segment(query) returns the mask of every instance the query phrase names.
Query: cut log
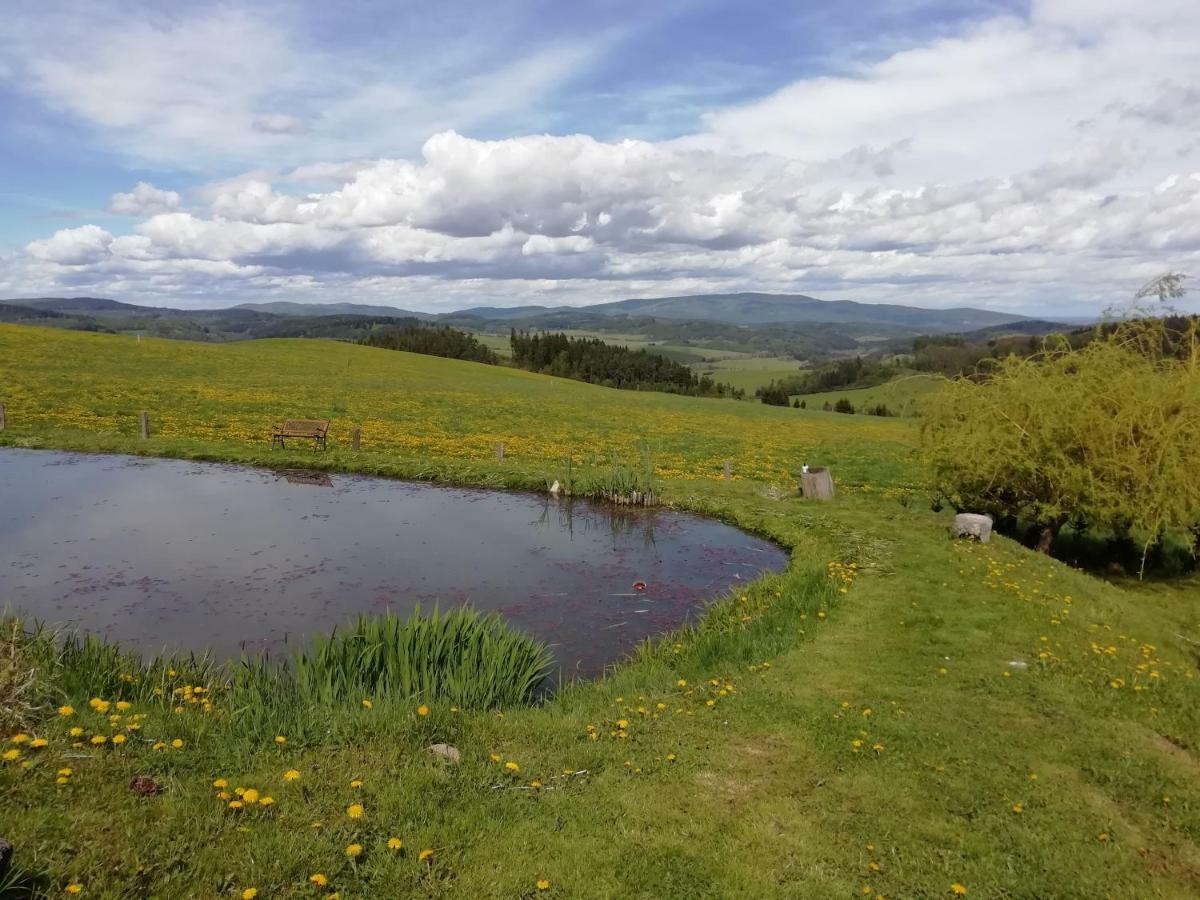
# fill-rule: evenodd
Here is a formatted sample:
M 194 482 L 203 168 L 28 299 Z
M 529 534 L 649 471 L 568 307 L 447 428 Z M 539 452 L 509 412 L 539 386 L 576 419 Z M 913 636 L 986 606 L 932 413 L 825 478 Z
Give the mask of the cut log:
M 834 484 L 831 471 L 823 467 L 813 467 L 801 473 L 801 495 L 807 499 L 824 500 L 831 500 L 834 496 Z
M 993 528 L 993 521 L 991 517 L 983 514 L 962 513 L 955 516 L 951 529 L 952 536 L 956 538 L 972 538 L 982 542 L 988 542 Z

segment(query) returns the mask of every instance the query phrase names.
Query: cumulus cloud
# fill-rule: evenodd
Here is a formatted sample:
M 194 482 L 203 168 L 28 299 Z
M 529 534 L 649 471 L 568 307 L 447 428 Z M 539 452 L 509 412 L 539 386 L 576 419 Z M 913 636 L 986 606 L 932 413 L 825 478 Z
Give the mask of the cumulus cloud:
M 1037 0 L 1027 17 L 1002 16 L 897 52 L 842 75 L 802 79 L 756 102 L 711 112 L 699 133 L 673 141 L 601 140 L 583 134 L 479 140 L 448 127 L 429 136 L 412 157 L 318 161 L 276 170 L 257 169 L 194 192 L 202 205 L 182 212 L 178 196 L 142 183 L 112 203 L 141 218 L 132 234 L 115 237 L 95 226 L 64 230 L 27 246 L 22 264 L 31 280 L 64 278 L 162 292 L 209 291 L 224 278 L 231 292 L 346 297 L 424 307 L 533 302 L 580 303 L 628 296 L 755 289 L 942 305 L 973 303 L 1034 312 L 1095 312 L 1164 268 L 1200 271 L 1200 160 L 1190 111 L 1200 90 L 1200 48 L 1187 38 L 1200 29 L 1200 6 L 1168 0 L 1142 11 L 1108 0 Z M 254 113 L 279 117 L 260 139 L 286 139 L 293 124 L 284 113 Z M 512 78 L 534 78 L 537 66 Z
M 177 209 L 181 203 L 181 197 L 177 192 L 160 189 L 147 182 L 138 182 L 131 192 L 113 194 L 110 200 L 109 209 L 115 214 L 129 216 L 144 216 Z

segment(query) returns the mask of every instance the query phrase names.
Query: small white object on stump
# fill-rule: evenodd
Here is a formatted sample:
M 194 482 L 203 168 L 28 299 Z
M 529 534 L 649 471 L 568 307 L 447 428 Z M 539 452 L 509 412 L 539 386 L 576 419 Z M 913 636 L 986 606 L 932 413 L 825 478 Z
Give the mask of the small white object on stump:
M 955 516 L 951 529 L 952 536 L 956 538 L 973 538 L 981 542 L 988 542 L 993 528 L 993 521 L 990 516 L 982 514 L 960 513 Z
M 831 471 L 824 467 L 806 467 L 806 471 L 802 471 L 800 478 L 802 496 L 808 499 L 825 500 L 831 500 L 834 496 L 834 485 Z

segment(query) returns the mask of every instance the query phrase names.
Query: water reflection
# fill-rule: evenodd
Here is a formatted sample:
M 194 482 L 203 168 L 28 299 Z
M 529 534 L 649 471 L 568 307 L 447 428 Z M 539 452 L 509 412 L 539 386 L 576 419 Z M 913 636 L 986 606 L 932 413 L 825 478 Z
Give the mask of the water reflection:
M 359 613 L 466 604 L 500 612 L 516 625 L 550 642 L 564 671 L 594 672 L 649 636 L 677 626 L 730 586 L 787 563 L 780 549 L 723 524 L 673 511 L 635 509 L 516 493 L 455 488 L 322 473 L 284 473 L 203 463 L 0 449 L 0 600 L 43 620 L 72 624 L 150 649 L 207 649 L 232 657 L 244 649 L 280 651 L 288 643 L 338 626 Z

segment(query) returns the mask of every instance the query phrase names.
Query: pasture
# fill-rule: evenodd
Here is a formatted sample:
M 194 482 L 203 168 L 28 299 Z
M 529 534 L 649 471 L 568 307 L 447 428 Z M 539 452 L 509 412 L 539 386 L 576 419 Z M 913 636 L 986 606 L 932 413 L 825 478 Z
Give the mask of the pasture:
M 122 658 L 101 695 L 67 661 L 32 667 L 53 654 L 41 639 L 8 632 L 0 652 L 0 697 L 8 714 L 0 772 L 0 832 L 18 848 L 8 895 L 292 897 L 955 897 L 1193 897 L 1200 893 L 1200 722 L 1195 583 L 1113 585 L 998 538 L 983 546 L 948 540 L 948 513 L 929 510 L 915 422 L 798 410 L 607 389 L 511 370 L 312 339 L 201 345 L 0 326 L 0 396 L 9 416 L 0 444 L 284 464 L 543 490 L 565 466 L 650 458 L 666 502 L 725 520 L 788 548 L 792 565 L 723 596 L 697 626 L 664 636 L 597 681 L 566 687 L 544 704 L 470 708 L 423 696 L 337 696 L 317 703 L 267 681 L 256 696 L 207 682 L 204 668 L 141 668 Z M 284 416 L 333 418 L 329 451 L 269 449 L 269 426 Z M 832 466 L 840 494 L 828 505 L 796 498 L 794 474 L 803 462 Z M 456 746 L 461 761 L 444 764 L 425 749 L 436 742 Z M 138 436 L 139 411 L 151 413 L 152 437 Z M 145 775 L 158 789 L 140 793 L 130 780 Z M 362 450 L 349 448 L 349 429 L 362 428 Z

